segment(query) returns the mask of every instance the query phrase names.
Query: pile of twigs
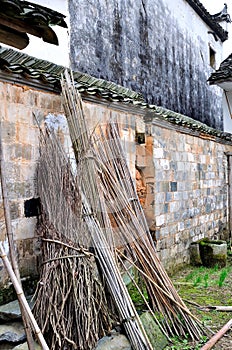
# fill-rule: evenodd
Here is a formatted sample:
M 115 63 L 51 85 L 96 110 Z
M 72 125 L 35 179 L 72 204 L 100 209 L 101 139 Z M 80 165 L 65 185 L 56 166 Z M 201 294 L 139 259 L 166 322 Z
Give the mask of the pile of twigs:
M 170 279 L 158 259 L 154 245 L 127 165 L 115 122 L 111 123 L 104 132 L 99 125 L 97 132 L 90 135 L 87 127 L 82 105 L 81 99 L 67 72 L 62 81 L 63 104 L 69 125 L 70 133 L 76 158 L 78 164 L 80 191 L 85 208 L 86 222 L 90 232 L 93 245 L 103 273 L 106 278 L 107 283 L 118 309 L 118 313 L 122 318 L 121 298 L 127 299 L 127 295 L 124 287 L 121 283 L 116 267 L 119 260 L 123 267 L 126 259 L 138 270 L 145 282 L 150 300 L 148 307 L 155 318 L 156 312 L 163 317 L 159 324 L 165 335 L 184 335 L 188 334 L 194 339 L 199 339 L 203 331 L 202 325 L 189 311 L 177 293 Z M 132 313 L 128 311 L 125 326 L 128 336 L 134 349 L 149 349 L 149 343 L 137 318 L 136 312 L 132 308 Z M 134 326 L 138 329 L 137 344 L 139 339 L 143 339 L 141 347 L 135 345 L 131 331 L 127 326 L 133 316 L 138 323 Z M 113 278 L 106 277 L 113 271 Z M 126 305 L 130 305 L 130 298 Z M 127 310 L 125 304 L 122 309 Z
M 49 345 L 50 349 L 76 349 L 89 350 L 94 348 L 98 339 L 111 329 L 111 320 L 103 282 L 100 281 L 93 254 L 80 246 L 78 237 L 85 236 L 85 229 L 80 218 L 82 210 L 80 200 L 67 158 L 65 156 L 58 139 L 52 133 L 41 137 L 41 156 L 38 171 L 38 190 L 42 205 L 42 212 L 39 229 L 42 240 L 42 254 L 43 260 L 41 270 L 41 278 L 37 288 L 34 312 Z

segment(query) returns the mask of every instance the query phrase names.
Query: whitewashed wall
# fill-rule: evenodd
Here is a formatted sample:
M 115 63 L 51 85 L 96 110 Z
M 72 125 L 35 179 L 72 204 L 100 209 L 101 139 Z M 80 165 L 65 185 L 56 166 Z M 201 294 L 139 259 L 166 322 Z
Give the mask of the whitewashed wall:
M 231 116 L 232 110 L 232 91 L 228 91 L 225 95 L 225 91 L 224 90 L 223 97 L 223 115 L 224 131 L 227 132 L 232 133 L 232 114 Z
M 204 62 L 209 64 L 209 44 L 216 53 L 216 68 L 218 68 L 222 60 L 223 48 L 222 42 L 219 40 L 216 42 L 212 34 L 207 33 L 213 30 L 209 27 L 207 25 L 187 2 L 182 0 L 172 0 L 174 1 L 164 0 L 169 9 L 171 14 L 174 16 L 179 26 L 182 30 L 184 37 L 186 37 L 186 34 L 190 32 L 189 29 L 192 28 L 191 35 L 193 41 L 195 45 L 199 47 L 199 55 Z

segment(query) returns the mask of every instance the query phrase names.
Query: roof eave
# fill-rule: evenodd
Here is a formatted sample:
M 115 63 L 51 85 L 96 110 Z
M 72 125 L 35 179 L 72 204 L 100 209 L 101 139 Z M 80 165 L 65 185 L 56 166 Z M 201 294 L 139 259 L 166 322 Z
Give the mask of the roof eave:
M 188 3 L 195 11 L 208 26 L 212 29 L 222 42 L 226 41 L 228 38 L 228 32 L 223 29 L 212 17 L 209 13 L 201 3 L 200 1 L 196 0 L 186 0 Z

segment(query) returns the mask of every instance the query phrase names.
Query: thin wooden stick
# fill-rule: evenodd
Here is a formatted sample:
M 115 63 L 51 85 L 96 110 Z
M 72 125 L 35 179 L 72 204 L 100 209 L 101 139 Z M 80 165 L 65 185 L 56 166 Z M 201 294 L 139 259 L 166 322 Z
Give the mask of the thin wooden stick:
M 86 257 L 86 255 L 82 254 L 83 255 L 79 254 L 81 255 L 72 255 L 62 256 L 54 258 L 52 258 L 42 262 L 41 265 L 42 265 L 52 262 L 59 260 L 67 259 L 72 258 L 79 258 Z
M 75 179 L 72 173 L 68 159 L 58 139 L 54 133 L 47 132 L 41 136 L 41 156 L 38 167 L 38 193 L 41 199 L 41 212 L 39 230 L 42 242 L 42 252 L 43 260 L 53 260 L 52 264 L 45 264 L 41 265 L 40 281 L 37 286 L 36 296 L 33 311 L 42 331 L 47 337 L 49 346 L 53 349 L 82 350 L 92 350 L 96 345 L 97 341 L 112 329 L 112 322 L 119 322 L 115 315 L 115 310 L 109 309 L 110 301 L 106 299 L 105 282 L 100 280 L 95 260 L 95 255 L 91 253 L 81 244 L 83 236 L 87 236 L 87 229 L 82 220 L 81 203 L 76 186 Z
M 82 253 L 86 256 L 88 257 L 93 256 L 95 255 L 91 253 L 90 252 L 83 248 L 84 249 L 80 248 L 76 248 L 75 246 L 71 246 L 71 245 L 65 243 L 58 240 L 43 238 L 42 239 L 42 240 L 48 242 L 57 244 L 62 245 L 66 247 Z
M 89 230 L 101 270 L 103 275 L 106 279 L 111 296 L 114 301 L 121 319 L 121 321 L 125 320 L 124 327 L 133 349 L 136 350 L 146 350 L 153 349 L 146 334 L 120 274 L 114 254 L 105 236 L 105 231 L 109 230 L 109 236 L 113 238 L 112 229 L 105 205 L 105 201 L 102 192 L 99 192 L 97 169 L 95 157 L 92 151 L 88 129 L 83 111 L 82 102 L 78 92 L 74 87 L 72 79 L 66 71 L 65 77 L 68 84 L 62 78 L 62 91 L 67 119 L 69 124 L 73 145 L 77 163 L 82 160 L 85 175 L 80 179 L 80 192 L 82 196 L 83 210 L 84 215 L 83 218 Z M 86 154 L 88 156 L 83 158 Z
M 15 251 L 14 243 L 14 239 L 11 221 L 10 210 L 9 200 L 8 200 L 6 183 L 5 166 L 4 162 L 3 149 L 1 133 L 1 127 L 0 130 L 0 171 L 1 183 L 1 187 L 3 202 L 4 213 L 6 229 L 8 240 L 10 257 L 13 270 L 20 285 L 21 282 L 18 264 Z M 22 318 L 26 335 L 29 350 L 35 350 L 31 329 L 26 315 L 23 309 L 20 304 L 21 314 Z
M 223 335 L 232 327 L 232 319 L 226 323 L 210 340 L 200 349 L 202 350 L 210 350 Z
M 169 294 L 158 285 L 157 284 L 150 276 L 145 274 L 135 263 L 128 258 L 121 252 L 118 249 L 118 253 L 122 256 L 130 263 L 143 275 L 153 284 L 154 284 L 157 289 L 158 289 L 163 293 L 174 303 L 181 309 L 182 309 L 193 318 L 194 318 L 198 321 L 199 321 L 193 314 L 176 300 L 174 299 L 172 295 Z
M 198 307 L 201 309 L 199 310 L 206 311 L 211 311 L 211 310 L 223 312 L 232 312 L 232 306 L 210 306 L 200 307 L 202 306 Z
M 35 331 L 35 333 L 40 344 L 43 350 L 49 350 L 49 349 L 43 336 L 39 327 L 38 326 L 36 321 L 34 317 L 28 304 L 23 291 L 14 272 L 9 260 L 5 252 L 1 242 L 0 243 L 0 255 L 2 259 L 4 265 L 6 269 L 13 284 L 18 297 L 19 303 L 26 312 L 29 319 Z

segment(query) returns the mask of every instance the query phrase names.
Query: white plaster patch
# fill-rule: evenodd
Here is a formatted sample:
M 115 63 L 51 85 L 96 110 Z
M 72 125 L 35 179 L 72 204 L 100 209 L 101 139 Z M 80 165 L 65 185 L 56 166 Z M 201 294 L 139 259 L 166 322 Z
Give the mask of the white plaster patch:
M 64 115 L 60 114 L 54 115 L 56 114 L 49 113 L 45 118 L 45 123 L 49 130 L 54 131 L 54 132 L 61 131 L 65 133 L 69 133 L 68 125 L 66 117 Z
M 170 168 L 170 164 L 169 160 L 165 159 L 161 159 L 160 164 L 162 169 L 163 168 L 165 170 L 169 170 Z
M 45 118 L 45 123 L 49 130 L 57 134 L 62 133 L 64 137 L 63 145 L 64 147 L 65 152 L 68 154 L 74 173 L 76 172 L 76 164 L 75 157 L 73 149 L 69 131 L 68 123 L 66 118 L 63 114 L 59 114 L 55 115 L 56 114 L 49 113 Z
M 164 224 L 165 220 L 165 219 L 164 215 L 158 215 L 160 216 L 156 216 L 156 225 L 158 226 L 162 226 Z

